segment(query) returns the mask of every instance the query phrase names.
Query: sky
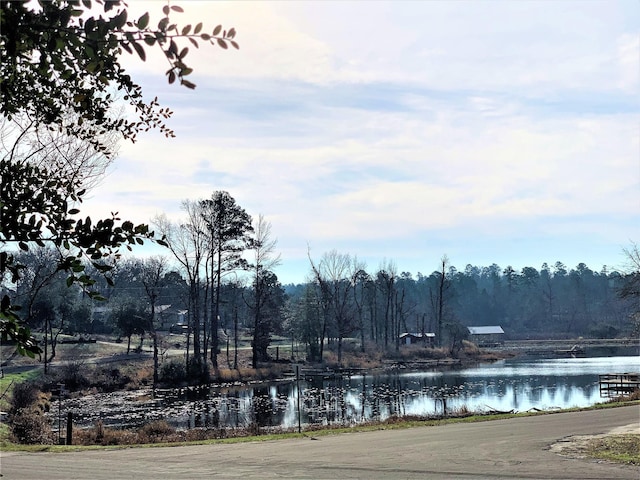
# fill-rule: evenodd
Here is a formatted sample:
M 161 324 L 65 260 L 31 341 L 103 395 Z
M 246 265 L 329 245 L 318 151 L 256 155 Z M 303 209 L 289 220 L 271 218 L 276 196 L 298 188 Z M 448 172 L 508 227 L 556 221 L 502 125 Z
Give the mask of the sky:
M 122 142 L 118 157 L 101 185 L 92 191 L 82 211 L 105 216 L 116 211 L 124 218 L 147 223 L 161 213 L 178 222 L 183 216 L 181 201 L 209 198 L 214 191 L 225 190 L 255 219 L 261 213 L 270 223 L 282 261 L 276 272 L 282 283 L 302 283 L 310 271 L 308 254 L 316 261 L 332 249 L 359 258 L 371 273 L 389 261 L 401 272 L 431 274 L 444 256 L 460 271 L 467 265 L 522 268 L 562 262 L 571 269 L 582 261 L 593 270 L 624 267 L 623 248 L 640 240 L 640 9 L 639 1 L 376 1 L 270 2 L 179 1 L 185 12 L 171 15 L 179 26 L 202 21 L 209 32 L 218 24 L 236 29 L 240 50 L 225 50 L 207 45 L 191 49 L 188 58 L 196 90 L 166 84 L 166 60 L 150 51 L 146 63 L 127 55 L 125 65 L 147 94 L 175 112 L 168 123 L 178 136 L 168 140 L 155 131 L 141 135 L 135 144 Z M 162 2 L 130 1 L 130 19 L 149 11 L 152 21 L 161 19 Z M 164 253 L 146 246 L 135 255 Z

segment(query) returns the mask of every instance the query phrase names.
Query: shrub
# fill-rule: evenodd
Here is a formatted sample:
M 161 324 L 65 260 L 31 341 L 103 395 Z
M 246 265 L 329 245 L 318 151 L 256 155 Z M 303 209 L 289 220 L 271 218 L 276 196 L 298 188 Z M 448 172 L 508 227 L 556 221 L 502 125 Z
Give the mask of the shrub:
M 50 423 L 40 408 L 36 406 L 19 409 L 11 414 L 9 419 L 11 440 L 18 443 L 25 444 L 51 444 L 53 439 Z
M 77 390 L 88 386 L 92 383 L 88 377 L 88 370 L 84 363 L 80 361 L 73 361 L 67 363 L 59 369 L 57 377 L 58 383 L 63 383 L 68 390 Z
M 111 445 L 132 445 L 137 443 L 138 439 L 136 433 L 129 430 L 108 428 L 103 426 L 103 422 L 100 420 L 96 422 L 93 428 L 78 430 L 74 431 L 73 443 L 80 445 L 100 445 L 104 446 Z
M 201 364 L 196 362 L 192 359 L 191 359 L 188 366 L 187 372 L 189 380 L 198 384 L 206 384 L 210 382 L 210 373 L 205 361 Z
M 589 329 L 588 333 L 590 337 L 597 338 L 615 338 L 618 336 L 619 332 L 618 328 L 609 324 L 599 324 L 597 325 L 592 325 Z
M 176 429 L 163 420 L 156 420 L 145 425 L 138 430 L 138 443 L 150 443 L 161 442 L 167 440 L 176 433 Z
M 110 366 L 102 366 L 96 368 L 93 373 L 91 383 L 93 385 L 101 391 L 108 392 L 124 389 L 131 381 L 131 377 L 121 371 L 121 369 Z
M 166 384 L 175 385 L 182 383 L 186 377 L 186 371 L 185 366 L 183 362 L 175 361 L 170 361 L 162 364 L 159 374 L 160 380 Z
M 11 398 L 11 413 L 30 408 L 34 406 L 38 400 L 41 393 L 39 388 L 33 381 L 26 381 L 14 385 Z

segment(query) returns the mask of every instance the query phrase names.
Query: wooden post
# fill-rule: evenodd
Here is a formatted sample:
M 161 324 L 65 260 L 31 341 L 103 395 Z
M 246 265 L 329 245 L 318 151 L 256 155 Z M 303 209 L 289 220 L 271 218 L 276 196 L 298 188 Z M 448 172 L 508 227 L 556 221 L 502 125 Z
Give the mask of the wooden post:
M 297 397 L 297 403 L 298 425 L 298 432 L 301 433 L 301 420 L 300 397 L 300 387 L 299 383 L 300 379 L 300 367 L 297 363 L 295 366 L 296 377 Z
M 72 445 L 72 432 L 73 428 L 72 426 L 73 416 L 72 412 L 68 412 L 67 414 L 66 435 L 66 445 Z

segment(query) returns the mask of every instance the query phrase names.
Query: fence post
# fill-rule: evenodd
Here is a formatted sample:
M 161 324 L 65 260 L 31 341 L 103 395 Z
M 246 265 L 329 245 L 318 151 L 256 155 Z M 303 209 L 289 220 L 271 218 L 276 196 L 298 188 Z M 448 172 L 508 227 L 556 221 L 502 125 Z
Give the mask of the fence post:
M 67 416 L 66 433 L 66 445 L 72 445 L 72 435 L 73 425 L 72 427 L 73 416 L 72 412 L 68 412 Z

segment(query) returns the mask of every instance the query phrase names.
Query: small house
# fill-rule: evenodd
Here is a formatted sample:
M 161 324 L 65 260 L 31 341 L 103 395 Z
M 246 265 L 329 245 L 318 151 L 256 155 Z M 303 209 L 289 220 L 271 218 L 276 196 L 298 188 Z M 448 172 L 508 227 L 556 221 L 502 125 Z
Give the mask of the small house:
M 176 308 L 171 305 L 157 305 L 155 309 L 156 319 L 156 328 L 159 330 L 168 330 L 172 324 L 182 324 L 186 323 L 186 316 L 189 311 L 177 308 Z
M 478 346 L 485 346 L 503 343 L 504 331 L 501 326 L 467 326 L 471 338 Z
M 401 343 L 406 345 L 421 344 L 429 346 L 433 346 L 435 338 L 435 333 L 402 333 L 399 337 Z

